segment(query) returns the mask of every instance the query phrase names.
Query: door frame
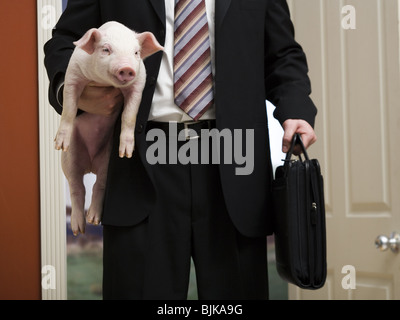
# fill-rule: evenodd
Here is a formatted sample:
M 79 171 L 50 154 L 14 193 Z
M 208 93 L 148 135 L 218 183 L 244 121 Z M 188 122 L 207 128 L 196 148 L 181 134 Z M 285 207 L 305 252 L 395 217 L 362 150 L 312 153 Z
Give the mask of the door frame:
M 50 39 L 52 30 L 62 11 L 62 0 L 37 0 L 38 69 L 39 101 L 39 145 L 40 167 L 40 196 L 41 238 L 41 263 L 43 276 L 51 275 L 50 280 L 55 282 L 48 286 L 42 286 L 42 300 L 62 300 L 67 299 L 66 239 L 66 212 L 64 187 L 65 181 L 61 166 L 61 153 L 54 150 L 53 139 L 57 130 L 60 117 L 49 104 L 48 97 L 49 82 L 44 65 L 44 54 L 43 47 L 45 42 Z

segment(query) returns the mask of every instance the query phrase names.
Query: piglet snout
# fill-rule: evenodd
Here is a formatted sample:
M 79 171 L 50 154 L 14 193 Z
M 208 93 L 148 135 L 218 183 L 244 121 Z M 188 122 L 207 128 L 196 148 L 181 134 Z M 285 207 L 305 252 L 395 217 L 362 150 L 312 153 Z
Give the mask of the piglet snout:
M 116 72 L 116 76 L 118 80 L 124 83 L 129 82 L 133 80 L 136 74 L 134 70 L 132 68 L 128 67 L 123 67 L 125 68 L 121 68 Z

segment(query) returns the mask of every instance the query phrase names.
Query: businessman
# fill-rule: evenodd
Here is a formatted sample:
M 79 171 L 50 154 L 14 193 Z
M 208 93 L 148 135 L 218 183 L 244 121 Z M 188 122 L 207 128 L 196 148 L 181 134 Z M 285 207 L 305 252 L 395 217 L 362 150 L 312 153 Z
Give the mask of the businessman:
M 104 242 L 103 263 L 103 299 L 187 299 L 191 257 L 194 261 L 199 299 L 268 299 L 268 289 L 266 246 L 266 236 L 273 232 L 271 197 L 272 170 L 265 100 L 271 101 L 276 107 L 274 115 L 282 124 L 284 131 L 282 150 L 286 152 L 294 133 L 301 133 L 306 148 L 317 140 L 313 129 L 316 109 L 310 97 L 311 90 L 305 53 L 296 41 L 286 0 L 118 0 L 69 0 L 68 5 L 53 31 L 53 36 L 45 46 L 45 63 L 50 81 L 49 99 L 56 111 L 61 114 L 63 80 L 74 43 L 89 29 L 111 20 L 119 21 L 137 32 L 151 31 L 164 48 L 164 52 L 159 52 L 145 60 L 147 79 L 135 127 L 135 150 L 132 158 L 119 158 L 118 151 L 120 126 L 116 125 L 112 152 L 109 166 L 102 221 Z M 213 163 L 207 150 L 199 148 L 201 160 L 210 157 L 209 161 L 185 164 L 176 161 L 164 163 L 149 163 L 146 154 L 152 143 L 147 137 L 151 129 L 161 130 L 178 148 L 197 139 L 211 139 L 200 135 L 203 129 L 243 133 L 240 142 L 253 145 L 253 170 L 248 174 L 237 174 L 238 163 L 223 160 L 224 145 L 222 141 L 220 163 Z M 79 101 L 79 112 L 90 112 L 106 115 L 120 111 L 123 100 L 118 89 L 99 86 L 86 87 Z M 171 135 L 171 125 L 176 126 L 177 131 L 192 132 L 187 141 Z M 246 140 L 249 131 L 254 139 Z

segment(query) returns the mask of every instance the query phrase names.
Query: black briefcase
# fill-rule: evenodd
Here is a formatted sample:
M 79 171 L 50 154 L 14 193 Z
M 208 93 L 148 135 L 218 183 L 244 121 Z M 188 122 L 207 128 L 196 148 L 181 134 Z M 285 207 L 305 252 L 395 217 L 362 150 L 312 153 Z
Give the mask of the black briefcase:
M 320 166 L 317 159 L 310 160 L 308 156 L 300 136 L 295 134 L 291 147 L 286 156 L 285 163 L 276 169 L 273 185 L 274 213 L 274 231 L 276 266 L 278 273 L 282 279 L 304 289 L 317 289 L 322 287 L 325 283 L 327 271 L 326 254 L 326 230 L 324 196 L 323 179 L 320 170 Z M 293 150 L 296 144 L 300 145 L 304 159 L 299 155 L 297 160 L 292 160 Z

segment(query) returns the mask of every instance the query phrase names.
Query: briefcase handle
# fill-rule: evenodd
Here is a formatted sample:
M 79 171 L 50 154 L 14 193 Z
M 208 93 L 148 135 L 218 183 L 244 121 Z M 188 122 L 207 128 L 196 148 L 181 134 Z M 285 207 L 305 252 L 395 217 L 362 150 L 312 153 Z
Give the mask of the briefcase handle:
M 302 153 L 303 153 L 306 160 L 309 160 L 309 158 L 305 147 L 302 141 L 301 136 L 300 134 L 296 133 L 295 133 L 292 140 L 291 146 L 287 154 L 286 153 L 285 165 L 287 165 L 291 160 L 293 153 L 294 148 L 296 144 L 299 144 L 301 148 Z M 298 156 L 302 162 L 301 154 L 298 155 Z

